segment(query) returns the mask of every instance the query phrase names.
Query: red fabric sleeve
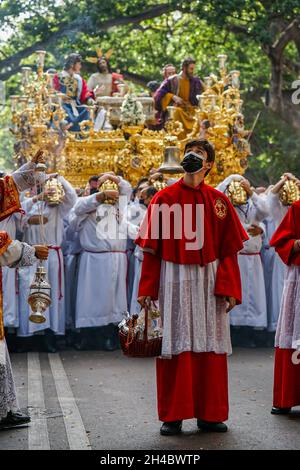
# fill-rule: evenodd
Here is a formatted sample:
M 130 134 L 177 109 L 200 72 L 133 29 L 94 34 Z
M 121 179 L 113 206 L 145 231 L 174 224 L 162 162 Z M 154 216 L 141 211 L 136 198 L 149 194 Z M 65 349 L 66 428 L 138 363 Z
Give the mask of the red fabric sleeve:
M 226 258 L 219 260 L 216 277 L 215 291 L 215 295 L 217 296 L 234 297 L 239 305 L 242 303 L 242 290 L 240 272 L 238 262 L 238 258 L 237 254 L 226 257 Z
M 92 98 L 95 99 L 95 96 L 93 91 L 88 90 L 87 84 L 85 80 L 83 78 L 82 81 L 82 90 L 80 98 L 80 102 L 83 103 L 85 103 L 88 98 Z
M 53 78 L 53 85 L 55 90 L 60 91 L 60 83 L 58 74 L 55 74 Z
M 297 219 L 296 209 L 300 209 L 297 205 L 292 205 L 283 219 L 270 241 L 270 245 L 275 247 L 276 252 L 278 253 L 283 262 L 287 265 L 293 264 L 300 265 L 300 253 L 293 253 L 293 249 L 295 240 L 299 238 L 296 233 L 296 225 L 295 223 Z
M 142 264 L 141 277 L 140 279 L 138 296 L 151 296 L 152 300 L 157 300 L 158 296 L 160 280 L 161 258 L 158 256 L 144 251 L 144 258 Z

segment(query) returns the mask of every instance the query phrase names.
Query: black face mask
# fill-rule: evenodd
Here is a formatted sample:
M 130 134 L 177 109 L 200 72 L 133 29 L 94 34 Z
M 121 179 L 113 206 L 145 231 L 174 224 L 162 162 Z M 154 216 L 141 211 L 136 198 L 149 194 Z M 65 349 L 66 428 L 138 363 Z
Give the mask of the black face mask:
M 91 188 L 90 191 L 90 195 L 92 195 L 99 192 L 100 191 L 96 188 Z
M 183 159 L 180 164 L 187 173 L 193 173 L 198 171 L 202 169 L 203 165 L 203 159 L 196 153 L 191 151 L 187 153 L 186 153 Z
M 139 199 L 139 204 L 142 205 L 146 206 L 146 205 L 143 199 Z

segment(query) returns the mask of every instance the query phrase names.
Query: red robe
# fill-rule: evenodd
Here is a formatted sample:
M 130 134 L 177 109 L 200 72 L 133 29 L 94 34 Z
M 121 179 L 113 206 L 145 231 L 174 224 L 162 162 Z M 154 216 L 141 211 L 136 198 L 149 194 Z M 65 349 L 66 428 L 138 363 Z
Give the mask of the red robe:
M 273 405 L 280 408 L 289 408 L 300 405 L 300 364 L 293 364 L 292 359 L 293 349 L 283 349 L 277 347 L 275 351 L 274 374 Z M 286 265 L 294 264 L 300 267 L 300 252 L 293 253 L 294 241 L 300 239 L 300 200 L 292 205 L 274 234 L 270 241 L 270 245 L 275 247 L 276 251 Z
M 15 183 L 11 176 L 7 176 L 0 179 L 0 222 L 15 212 L 19 211 L 20 209 L 19 193 Z M 2 277 L 2 271 L 0 266 L 0 340 L 3 340 L 4 336 L 3 309 Z M 0 230 L 0 256 L 5 252 L 12 241 L 6 232 Z
M 235 210 L 226 196 L 203 182 L 195 188 L 188 186 L 181 180 L 157 193 L 152 200 L 140 229 L 136 242 L 144 251 L 144 257 L 139 288 L 139 296 L 149 296 L 157 300 L 159 288 L 161 260 L 179 264 L 197 264 L 204 266 L 219 259 L 216 278 L 215 295 L 235 297 L 239 304 L 242 299 L 240 274 L 236 255 L 243 247 L 243 243 L 248 237 L 241 224 Z M 224 421 L 228 416 L 227 355 L 210 352 L 197 353 L 193 352 L 184 352 L 169 359 L 157 359 L 157 391 L 159 420 L 164 421 L 173 421 L 187 419 L 194 417 L 213 422 Z M 204 204 L 204 239 L 202 248 L 187 250 L 187 244 L 195 240 L 185 238 L 183 216 L 179 224 L 182 229 L 182 238 L 175 238 L 175 226 L 178 230 L 178 221 L 173 215 L 166 220 L 165 214 L 160 215 L 159 210 L 164 204 L 170 207 L 174 204 L 179 204 L 184 215 L 186 204 L 193 206 L 189 222 L 193 230 L 196 226 L 196 206 Z M 164 239 L 163 234 L 170 225 L 169 239 Z

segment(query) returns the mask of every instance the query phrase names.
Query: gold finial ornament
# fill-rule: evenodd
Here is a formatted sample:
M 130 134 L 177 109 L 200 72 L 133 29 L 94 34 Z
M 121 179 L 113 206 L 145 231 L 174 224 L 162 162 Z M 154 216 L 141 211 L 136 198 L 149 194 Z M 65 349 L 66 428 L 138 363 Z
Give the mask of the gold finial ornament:
M 241 181 L 239 180 L 232 180 L 227 189 L 226 194 L 230 200 L 233 205 L 236 206 L 242 205 L 246 203 L 248 198 L 246 190 L 241 186 Z
M 296 181 L 289 179 L 283 185 L 279 192 L 279 197 L 282 204 L 287 206 L 292 205 L 292 204 L 300 199 L 300 189 Z

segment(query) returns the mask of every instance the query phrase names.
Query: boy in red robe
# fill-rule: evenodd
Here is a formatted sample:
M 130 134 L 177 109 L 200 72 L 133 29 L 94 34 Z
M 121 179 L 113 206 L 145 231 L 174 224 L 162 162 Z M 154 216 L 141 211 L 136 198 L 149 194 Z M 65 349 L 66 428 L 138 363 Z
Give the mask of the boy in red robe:
M 139 302 L 143 306 L 153 300 L 159 300 L 163 326 L 163 340 L 161 357 L 157 359 L 157 390 L 159 419 L 163 422 L 160 433 L 164 435 L 174 435 L 180 433 L 183 419 L 196 418 L 198 427 L 205 431 L 226 432 L 227 426 L 222 422 L 228 419 L 228 397 L 227 354 L 231 354 L 231 345 L 228 312 L 237 304 L 241 304 L 241 283 L 237 255 L 243 246 L 243 241 L 248 238 L 230 202 L 225 195 L 205 184 L 204 179 L 214 164 L 214 147 L 206 140 L 194 140 L 186 145 L 184 158 L 181 163 L 186 174 L 178 182 L 162 190 L 153 198 L 143 222 L 136 243 L 145 251 L 139 288 Z
M 300 200 L 292 205 L 271 239 L 270 245 L 275 247 L 275 249 L 284 263 L 288 266 L 284 282 L 284 286 L 279 317 L 275 339 L 275 357 L 274 378 L 273 403 L 272 414 L 285 414 L 289 413 L 292 407 L 300 405 L 300 282 Z

